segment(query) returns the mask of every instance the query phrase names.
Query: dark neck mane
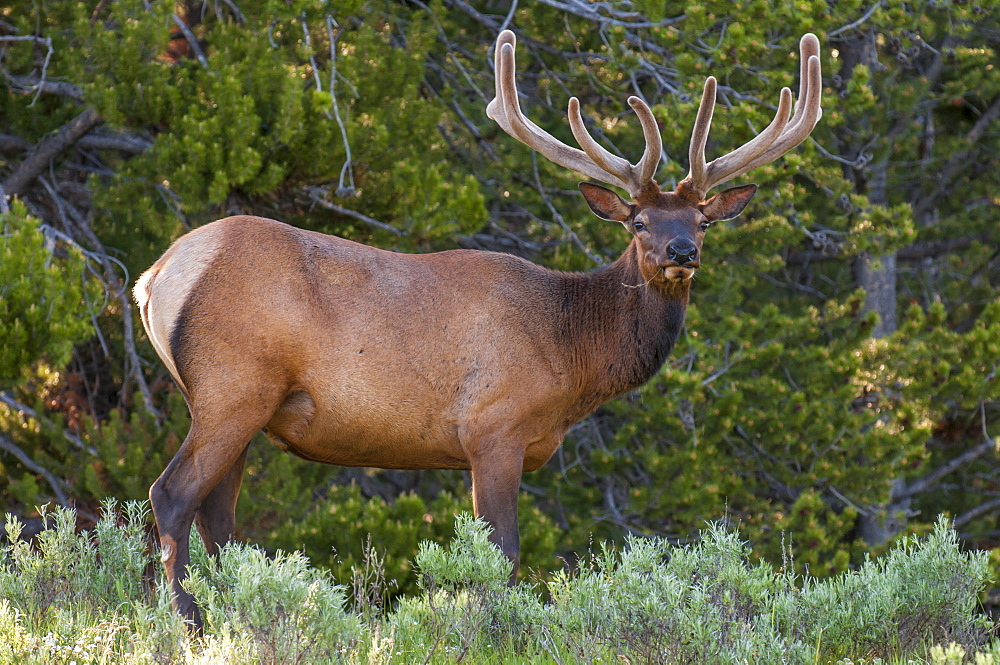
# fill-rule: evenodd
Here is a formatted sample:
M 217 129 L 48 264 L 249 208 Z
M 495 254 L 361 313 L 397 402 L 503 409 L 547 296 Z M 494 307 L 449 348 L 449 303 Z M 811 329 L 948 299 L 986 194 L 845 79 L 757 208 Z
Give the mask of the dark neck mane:
M 675 343 L 683 324 L 690 292 L 690 281 L 645 284 L 638 265 L 637 251 L 634 241 L 616 263 L 582 275 L 568 275 L 565 285 L 563 305 L 566 340 L 572 350 L 573 360 L 580 382 L 581 398 L 591 409 L 609 399 L 640 386 L 650 379 L 662 366 Z

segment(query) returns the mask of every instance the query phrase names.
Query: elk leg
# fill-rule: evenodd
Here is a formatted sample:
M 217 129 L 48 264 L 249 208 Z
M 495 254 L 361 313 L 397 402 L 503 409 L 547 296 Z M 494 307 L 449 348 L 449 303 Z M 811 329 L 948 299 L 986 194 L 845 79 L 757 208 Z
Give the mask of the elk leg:
M 471 465 L 473 506 L 476 517 L 485 519 L 494 528 L 489 538 L 507 557 L 513 564 L 509 583 L 513 585 L 517 577 L 519 560 L 518 498 L 523 462 L 523 458 L 519 451 L 515 453 L 501 452 L 494 450 L 490 455 L 472 456 Z
M 200 505 L 195 517 L 195 523 L 204 542 L 207 551 L 210 555 L 218 556 L 220 549 L 232 539 L 235 526 L 235 510 L 242 483 L 244 470 L 249 446 L 246 447 L 223 478 Z
M 207 523 L 213 540 L 217 535 L 215 528 L 217 520 L 225 528 L 226 516 L 219 517 L 222 503 L 234 503 L 239 485 L 232 478 L 241 476 L 249 440 L 264 424 L 281 399 L 276 397 L 272 406 L 256 406 L 261 416 L 250 421 L 246 416 L 247 404 L 234 405 L 223 412 L 193 414 L 191 429 L 180 449 L 161 475 L 150 488 L 150 501 L 160 536 L 161 558 L 171 590 L 174 609 L 201 629 L 202 623 L 200 612 L 192 596 L 182 589 L 181 582 L 187 575 L 186 568 L 190 562 L 189 541 L 191 526 L 196 514 L 221 483 L 223 487 L 213 499 L 221 495 L 229 496 L 228 501 L 210 501 Z M 210 552 L 214 548 L 205 541 Z

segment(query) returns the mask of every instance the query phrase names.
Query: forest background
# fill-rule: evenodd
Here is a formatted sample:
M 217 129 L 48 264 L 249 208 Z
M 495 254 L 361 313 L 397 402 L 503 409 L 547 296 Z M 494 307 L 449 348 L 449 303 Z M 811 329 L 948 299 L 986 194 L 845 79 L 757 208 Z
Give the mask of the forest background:
M 761 190 L 740 219 L 710 229 L 684 332 L 666 366 L 647 386 L 607 405 L 575 427 L 547 467 L 522 479 L 522 561 L 529 570 L 545 570 L 625 534 L 656 534 L 687 543 L 711 519 L 737 524 L 758 555 L 820 575 L 851 569 L 904 533 L 927 532 L 939 513 L 949 515 L 967 548 L 999 549 L 1000 318 L 998 204 L 1000 2 L 797 0 L 587 2 L 224 0 L 186 2 L 17 0 L 0 10 L 0 183 L 5 191 L 0 228 L 0 506 L 39 530 L 37 504 L 74 504 L 83 527 L 95 520 L 102 498 L 142 499 L 189 427 L 186 406 L 142 331 L 129 291 L 133 280 L 183 232 L 228 214 L 256 214 L 398 251 L 425 252 L 460 247 L 512 252 L 559 270 L 590 270 L 615 259 L 629 239 L 619 225 L 594 218 L 576 189 L 577 177 L 506 136 L 484 113 L 493 89 L 491 46 L 503 26 L 517 31 L 521 102 L 536 123 L 570 144 L 565 102 L 579 95 L 590 132 L 631 161 L 642 152 L 642 132 L 624 100 L 633 93 L 648 101 L 662 129 L 665 158 L 656 178 L 667 189 L 687 173 L 687 144 L 704 79 L 711 73 L 721 82 L 708 159 L 742 145 L 770 122 L 782 86 L 798 87 L 798 36 L 812 30 L 822 42 L 824 116 L 806 144 L 736 183 L 757 182 Z M 467 474 L 328 468 L 292 458 L 258 437 L 251 450 L 238 511 L 238 536 L 272 549 L 301 549 L 344 581 L 373 545 L 401 593 L 413 588 L 411 561 L 420 539 L 450 537 L 456 512 L 470 509 Z

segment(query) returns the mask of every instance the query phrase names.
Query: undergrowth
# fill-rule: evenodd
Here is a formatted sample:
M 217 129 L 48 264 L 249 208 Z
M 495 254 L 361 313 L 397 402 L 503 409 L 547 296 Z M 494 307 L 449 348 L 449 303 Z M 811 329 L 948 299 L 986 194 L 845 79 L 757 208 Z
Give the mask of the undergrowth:
M 232 544 L 215 560 L 194 539 L 191 574 L 185 585 L 205 611 L 205 633 L 196 635 L 171 610 L 156 554 L 148 545 L 146 505 L 108 502 L 94 530 L 77 534 L 73 510 L 44 511 L 47 527 L 32 543 L 21 536 L 21 523 L 7 515 L 5 544 L 0 549 L 0 663 L 52 664 L 183 663 L 658 663 L 929 663 L 995 665 L 1000 662 L 1000 644 L 991 641 L 990 623 L 979 611 L 978 598 L 988 582 L 986 554 L 962 551 L 944 518 L 927 537 L 903 539 L 889 554 L 829 580 L 802 576 L 753 561 L 738 532 L 710 524 L 697 543 L 680 547 L 658 539 L 630 538 L 621 549 L 605 545 L 573 570 L 557 571 L 548 582 L 507 584 L 511 564 L 488 540 L 489 526 L 462 514 L 456 520 L 456 537 L 448 547 L 424 541 L 416 557 L 420 594 L 402 598 L 391 608 L 378 601 L 386 584 L 375 548 L 370 548 L 364 570 L 356 571 L 351 604 L 346 590 L 299 552 L 267 554 L 252 545 Z

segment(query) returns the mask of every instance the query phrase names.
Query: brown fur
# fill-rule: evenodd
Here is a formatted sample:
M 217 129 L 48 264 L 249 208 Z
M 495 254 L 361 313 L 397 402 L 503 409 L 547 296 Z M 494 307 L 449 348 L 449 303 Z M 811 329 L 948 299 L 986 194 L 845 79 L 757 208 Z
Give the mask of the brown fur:
M 551 457 L 570 427 L 606 401 L 645 382 L 660 368 L 680 333 L 696 263 L 684 266 L 669 261 L 667 248 L 678 238 L 701 249 L 704 213 L 665 194 L 657 207 L 641 208 L 598 186 L 584 187 L 589 202 L 633 230 L 634 238 L 618 262 L 588 274 L 557 273 L 511 255 L 465 250 L 419 255 L 393 253 L 255 217 L 232 217 L 207 225 L 179 239 L 137 283 L 136 296 L 147 332 L 188 399 L 193 424 L 183 446 L 149 491 L 177 609 L 199 623 L 198 608 L 180 586 L 188 560 L 188 532 L 195 521 L 211 553 L 231 537 L 248 441 L 261 428 L 277 445 L 303 458 L 338 465 L 406 469 L 444 468 L 472 470 L 474 510 L 493 524 L 493 539 L 516 564 L 518 555 L 517 498 L 521 473 L 539 468 Z M 753 194 L 744 190 L 724 212 L 742 208 Z

